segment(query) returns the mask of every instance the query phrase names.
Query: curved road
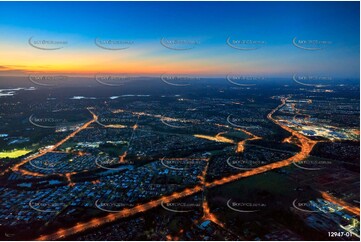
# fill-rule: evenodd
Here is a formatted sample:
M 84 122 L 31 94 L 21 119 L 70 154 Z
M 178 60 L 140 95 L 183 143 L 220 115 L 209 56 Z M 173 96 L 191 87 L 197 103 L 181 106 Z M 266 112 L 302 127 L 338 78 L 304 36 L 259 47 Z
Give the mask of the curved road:
M 52 240 L 63 239 L 66 237 L 109 223 L 113 222 L 119 219 L 131 216 L 141 212 L 144 212 L 161 205 L 162 202 L 170 202 L 194 194 L 203 190 L 203 186 L 199 185 L 192 188 L 187 188 L 181 192 L 177 192 L 143 204 L 138 205 L 132 208 L 127 209 L 98 218 L 93 219 L 87 222 L 81 222 L 70 228 L 60 229 L 52 234 L 40 236 L 37 240 Z M 286 97 L 281 100 L 282 103 L 270 112 L 267 117 L 273 122 L 289 132 L 298 139 L 301 144 L 301 151 L 295 155 L 287 159 L 262 166 L 240 173 L 226 177 L 210 182 L 204 184 L 205 187 L 212 187 L 225 184 L 242 178 L 251 176 L 266 172 L 270 170 L 277 169 L 289 165 L 294 162 L 299 162 L 307 157 L 317 142 L 311 140 L 299 133 L 280 123 L 272 117 L 274 113 L 286 104 Z
M 29 157 L 30 158 L 25 159 L 18 163 L 10 169 L 13 171 L 18 171 L 25 175 L 40 176 L 47 176 L 41 173 L 33 172 L 22 169 L 20 167 L 30 161 L 43 156 L 46 154 L 55 150 L 60 146 L 73 137 L 78 133 L 83 130 L 85 129 L 91 124 L 97 121 L 98 117 L 89 109 L 87 110 L 92 114 L 93 118 L 89 121 L 85 123 L 79 128 L 54 145 L 47 149 L 43 151 L 41 151 L 37 154 Z M 4 175 L 9 169 L 0 174 L 0 175 Z

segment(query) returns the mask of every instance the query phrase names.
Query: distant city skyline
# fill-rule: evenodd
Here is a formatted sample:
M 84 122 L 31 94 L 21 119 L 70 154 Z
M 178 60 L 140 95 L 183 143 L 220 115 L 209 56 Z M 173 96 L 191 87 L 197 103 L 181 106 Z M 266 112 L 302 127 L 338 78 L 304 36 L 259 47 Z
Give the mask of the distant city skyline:
M 338 78 L 360 78 L 360 47 L 359 2 L 351 2 L 206 2 L 71 2 L 0 2 L 0 30 L 3 36 L 0 40 L 0 76 L 21 76 L 37 73 L 48 73 L 81 76 L 90 76 L 100 73 L 123 73 L 142 76 L 154 76 L 162 73 L 198 75 L 204 77 L 223 77 L 228 74 L 261 75 L 269 77 L 289 77 L 296 73 L 306 75 L 323 75 Z

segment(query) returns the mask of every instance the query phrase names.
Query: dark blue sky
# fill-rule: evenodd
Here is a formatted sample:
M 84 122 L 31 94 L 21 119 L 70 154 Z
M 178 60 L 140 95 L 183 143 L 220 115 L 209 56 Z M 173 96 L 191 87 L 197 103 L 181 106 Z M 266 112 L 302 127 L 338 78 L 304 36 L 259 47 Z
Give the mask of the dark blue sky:
M 310 62 L 314 62 L 309 69 L 313 74 L 316 70 L 315 65 L 319 65 L 321 73 L 329 72 L 334 76 L 359 76 L 359 44 L 360 40 L 359 11 L 359 2 L 354 2 L 0 2 L 0 29 L 4 37 L 14 40 L 13 45 L 21 44 L 20 39 L 25 36 L 42 35 L 58 35 L 71 36 L 84 43 L 96 37 L 130 39 L 135 40 L 139 43 L 148 43 L 156 41 L 163 37 L 176 38 L 196 38 L 201 40 L 203 46 L 198 50 L 206 50 L 198 54 L 208 59 L 218 57 L 224 65 L 228 62 L 243 62 L 248 60 L 255 65 L 254 69 L 258 69 L 267 64 L 267 60 L 278 67 L 275 75 L 299 71 L 306 71 Z M 232 56 L 228 50 L 224 51 L 218 48 L 225 45 L 225 39 L 231 36 L 243 39 L 264 40 L 267 44 L 258 52 L 248 52 L 241 56 Z M 326 40 L 332 42 L 323 50 L 310 53 L 296 48 L 291 44 L 294 37 L 306 40 Z M 164 56 L 164 52 L 160 51 L 156 53 L 145 53 L 146 58 L 158 58 Z M 193 61 L 200 58 L 196 55 L 186 57 Z M 185 56 L 174 56 L 178 61 L 184 60 Z M 0 58 L 0 65 L 11 64 Z M 267 73 L 270 68 L 264 67 L 262 72 Z M 5 49 L 7 41 L 0 41 Z M 209 52 L 205 49 L 214 50 L 214 53 Z M 284 73 L 281 67 L 284 63 Z

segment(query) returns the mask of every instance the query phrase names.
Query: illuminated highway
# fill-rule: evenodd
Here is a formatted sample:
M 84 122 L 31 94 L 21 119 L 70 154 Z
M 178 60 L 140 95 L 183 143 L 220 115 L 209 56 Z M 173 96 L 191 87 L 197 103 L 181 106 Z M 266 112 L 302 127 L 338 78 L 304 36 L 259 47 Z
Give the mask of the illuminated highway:
M 64 229 L 60 229 L 56 232 L 52 234 L 41 236 L 35 240 L 55 240 L 64 238 L 92 228 L 95 228 L 101 225 L 113 222 L 119 219 L 131 216 L 139 213 L 144 212 L 161 205 L 162 202 L 167 203 L 180 198 L 195 194 L 196 193 L 202 191 L 202 186 L 197 186 L 190 189 L 186 189 L 180 192 L 176 192 L 170 195 L 161 197 L 158 199 L 136 206 L 132 208 L 124 209 L 121 211 L 116 213 L 112 213 L 100 218 L 95 218 L 87 222 L 81 222 L 70 228 Z
M 240 173 L 226 177 L 207 183 L 207 186 L 211 187 L 227 183 L 243 178 L 255 175 L 290 165 L 294 162 L 298 162 L 308 157 L 309 154 L 312 150 L 314 146 L 317 142 L 309 139 L 296 131 L 293 130 L 288 127 L 283 125 L 273 118 L 272 115 L 278 110 L 285 105 L 287 99 L 281 99 L 282 103 L 277 107 L 270 112 L 267 117 L 270 120 L 292 134 L 292 136 L 296 137 L 301 144 L 301 151 L 295 155 L 287 159 L 269 164 L 262 166 Z
M 292 134 L 294 136 L 299 139 L 301 146 L 301 151 L 295 155 L 285 160 L 255 168 L 251 170 L 219 179 L 205 184 L 203 179 L 201 182 L 205 185 L 199 185 L 192 188 L 188 188 L 181 192 L 177 192 L 143 204 L 138 205 L 132 208 L 126 209 L 119 212 L 110 214 L 103 217 L 92 219 L 91 221 L 79 223 L 71 228 L 63 229 L 59 229 L 57 232 L 47 235 L 40 236 L 37 240 L 53 240 L 62 239 L 71 235 L 115 221 L 119 219 L 131 216 L 141 212 L 147 211 L 158 206 L 163 202 L 170 202 L 184 197 L 189 196 L 204 190 L 205 187 L 212 187 L 225 184 L 246 177 L 252 176 L 272 170 L 287 166 L 294 162 L 298 162 L 306 158 L 309 154 L 314 146 L 317 142 L 311 140 L 287 127 L 282 125 L 278 121 L 273 119 L 272 115 L 286 103 L 286 99 L 281 99 L 282 103 L 270 112 L 267 117 L 273 122 Z M 210 219 L 214 220 L 218 224 L 223 224 L 209 212 L 208 204 L 203 202 L 203 208 L 206 216 Z
M 358 216 L 360 216 L 360 209 L 359 207 L 355 207 L 351 205 L 340 199 L 336 198 L 330 194 L 325 192 L 321 192 L 322 198 L 330 202 L 338 205 L 342 207 L 347 211 L 352 213 Z
M 42 176 L 47 176 L 41 173 L 33 172 L 21 169 L 20 167 L 30 161 L 43 156 L 48 153 L 53 151 L 73 137 L 81 131 L 85 129 L 91 124 L 97 121 L 98 117 L 89 109 L 87 110 L 92 114 L 93 118 L 89 121 L 85 123 L 80 127 L 60 141 L 49 148 L 44 150 L 41 150 L 38 154 L 28 157 L 30 158 L 25 159 L 18 163 L 13 167 L 10 169 L 13 171 L 22 173 L 23 175 Z M 5 171 L 0 175 L 2 175 L 9 170 Z
M 228 138 L 227 138 L 220 135 L 224 133 L 225 132 L 220 133 L 214 136 L 207 135 L 195 134 L 194 137 L 199 138 L 205 139 L 209 140 L 223 143 L 228 143 L 232 144 L 236 143 L 232 140 Z

